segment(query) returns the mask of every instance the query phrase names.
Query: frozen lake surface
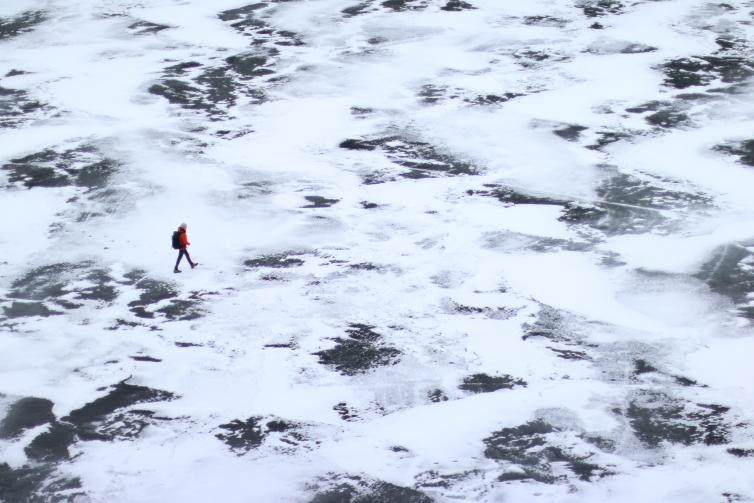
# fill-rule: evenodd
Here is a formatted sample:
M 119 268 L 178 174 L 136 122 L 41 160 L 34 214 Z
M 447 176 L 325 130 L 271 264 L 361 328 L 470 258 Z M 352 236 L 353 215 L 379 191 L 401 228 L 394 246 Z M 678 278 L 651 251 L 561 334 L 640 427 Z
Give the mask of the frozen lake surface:
M 214 0 L 9 0 L 0 5 L 0 426 L 0 500 L 7 503 L 292 502 L 297 503 L 554 502 L 697 503 L 754 501 L 754 87 L 754 5 L 751 1 L 649 0 Z M 187 221 L 191 256 L 201 264 L 176 276 L 168 234 Z

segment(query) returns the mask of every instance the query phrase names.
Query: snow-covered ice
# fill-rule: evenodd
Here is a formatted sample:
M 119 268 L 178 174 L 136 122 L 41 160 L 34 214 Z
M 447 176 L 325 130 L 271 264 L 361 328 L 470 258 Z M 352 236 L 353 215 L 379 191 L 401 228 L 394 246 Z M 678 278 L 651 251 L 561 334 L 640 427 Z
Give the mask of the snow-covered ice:
M 754 4 L 747 0 L 716 3 L 699 0 L 257 0 L 98 0 L 10 0 L 0 4 L 0 350 L 0 502 L 448 502 L 754 502 L 754 395 L 750 360 L 754 347 L 754 104 Z M 167 235 L 187 221 L 191 255 L 200 266 L 173 275 L 174 254 Z

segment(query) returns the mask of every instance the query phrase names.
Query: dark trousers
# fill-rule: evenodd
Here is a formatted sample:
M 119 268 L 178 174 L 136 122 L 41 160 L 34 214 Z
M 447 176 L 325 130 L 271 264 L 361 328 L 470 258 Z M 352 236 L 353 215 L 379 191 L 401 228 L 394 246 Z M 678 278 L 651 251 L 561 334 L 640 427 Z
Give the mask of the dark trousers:
M 194 265 L 192 261 L 186 248 L 180 248 L 179 252 L 175 266 L 175 269 L 178 269 L 179 264 L 184 255 L 186 257 L 190 265 L 193 267 Z

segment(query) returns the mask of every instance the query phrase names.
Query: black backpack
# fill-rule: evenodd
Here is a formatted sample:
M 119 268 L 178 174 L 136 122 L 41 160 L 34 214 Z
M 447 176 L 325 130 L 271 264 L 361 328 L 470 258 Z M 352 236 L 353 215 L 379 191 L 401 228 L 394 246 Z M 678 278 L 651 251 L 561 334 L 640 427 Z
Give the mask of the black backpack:
M 179 249 L 180 247 L 179 233 L 178 231 L 174 231 L 172 235 L 172 248 L 175 249 Z

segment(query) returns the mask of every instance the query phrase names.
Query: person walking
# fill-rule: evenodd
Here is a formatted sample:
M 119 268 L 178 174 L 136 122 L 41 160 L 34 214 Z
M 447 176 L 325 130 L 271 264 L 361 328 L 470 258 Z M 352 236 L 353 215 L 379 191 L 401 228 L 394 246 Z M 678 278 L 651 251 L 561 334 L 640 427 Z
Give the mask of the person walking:
M 181 259 L 185 256 L 189 263 L 192 269 L 196 267 L 198 263 L 192 261 L 186 247 L 190 245 L 190 243 L 187 238 L 186 229 L 188 224 L 184 223 L 181 223 L 176 232 L 177 236 L 174 236 L 174 248 L 177 243 L 177 248 L 179 252 L 174 269 L 174 273 L 180 273 L 179 266 Z

